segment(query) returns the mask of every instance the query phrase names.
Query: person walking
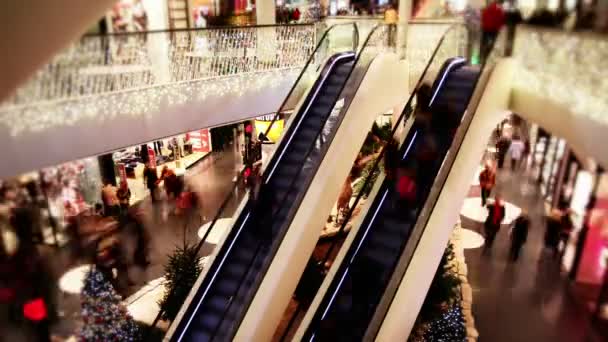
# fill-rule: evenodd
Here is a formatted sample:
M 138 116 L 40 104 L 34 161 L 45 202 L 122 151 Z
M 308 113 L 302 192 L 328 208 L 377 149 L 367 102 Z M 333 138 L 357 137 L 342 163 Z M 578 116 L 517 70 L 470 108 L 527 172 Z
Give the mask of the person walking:
M 511 238 L 510 259 L 513 261 L 517 261 L 519 257 L 521 250 L 527 239 L 530 224 L 530 220 L 528 216 L 526 211 L 524 210 L 518 217 L 514 222 L 511 232 Z
M 128 212 L 129 206 L 130 204 L 131 192 L 126 182 L 121 182 L 120 186 L 116 192 L 116 195 L 119 202 L 121 215 L 126 215 Z
M 555 258 L 559 255 L 559 248 L 561 225 L 561 213 L 557 210 L 553 210 L 546 218 L 546 229 L 545 233 L 544 238 L 545 247 L 552 251 Z
M 117 190 L 115 186 L 110 181 L 106 179 L 102 188 L 101 193 L 102 200 L 104 207 L 104 216 L 117 216 L 120 212 L 119 200 L 117 196 Z
M 504 23 L 505 19 L 504 11 L 497 1 L 492 1 L 489 5 L 482 10 L 481 23 L 482 28 L 481 51 L 481 59 L 483 63 L 491 51 L 492 48 L 498 34 Z
M 157 172 L 156 168 L 150 166 L 149 162 L 145 164 L 145 168 L 143 173 L 143 177 L 144 183 L 149 191 L 152 203 L 156 203 L 156 189 L 158 185 L 158 181 L 159 181 Z
M 501 136 L 496 143 L 496 153 L 497 163 L 498 169 L 502 169 L 504 164 L 505 158 L 509 150 L 510 145 L 511 143 L 510 139 L 506 136 Z
M 493 203 L 487 205 L 488 215 L 484 224 L 485 235 L 485 246 L 484 250 L 487 252 L 492 248 L 495 238 L 500 228 L 500 226 L 505 217 L 505 208 L 502 203 L 500 197 L 496 195 Z
M 388 47 L 395 47 L 396 43 L 396 38 L 398 18 L 398 14 L 396 10 L 392 4 L 390 4 L 384 14 L 384 23 L 387 25 L 388 29 L 387 35 L 388 39 Z
M 511 159 L 511 170 L 513 171 L 517 170 L 524 153 L 526 147 L 524 143 L 517 134 L 513 139 L 509 147 L 508 153 Z
M 495 184 L 495 172 L 493 167 L 490 161 L 487 161 L 482 171 L 479 175 L 479 180 L 481 191 L 481 205 L 486 207 L 488 197 L 489 197 L 493 188 Z

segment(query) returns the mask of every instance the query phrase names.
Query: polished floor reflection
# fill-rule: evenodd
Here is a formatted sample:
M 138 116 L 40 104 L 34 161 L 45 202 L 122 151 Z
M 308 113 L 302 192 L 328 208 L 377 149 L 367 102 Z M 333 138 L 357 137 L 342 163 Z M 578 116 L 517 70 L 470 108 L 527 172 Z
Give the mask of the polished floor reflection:
M 482 248 L 465 250 L 469 273 L 469 281 L 473 289 L 473 312 L 480 341 L 502 342 L 523 341 L 602 341 L 599 332 L 592 327 L 587 313 L 573 298 L 564 274 L 561 274 L 558 262 L 552 255 L 543 250 L 543 235 L 545 231 L 543 200 L 537 192 L 535 187 L 524 174 L 499 171 L 497 189 L 505 200 L 519 207 L 527 209 L 531 219 L 531 225 L 527 242 L 518 261 L 512 263 L 508 257 L 510 240 L 507 225 L 503 225 L 498 234 L 491 253 L 487 255 L 482 255 Z M 461 215 L 462 227 L 484 234 L 482 224 Z M 475 184 L 469 193 L 471 197 L 478 197 L 479 189 Z

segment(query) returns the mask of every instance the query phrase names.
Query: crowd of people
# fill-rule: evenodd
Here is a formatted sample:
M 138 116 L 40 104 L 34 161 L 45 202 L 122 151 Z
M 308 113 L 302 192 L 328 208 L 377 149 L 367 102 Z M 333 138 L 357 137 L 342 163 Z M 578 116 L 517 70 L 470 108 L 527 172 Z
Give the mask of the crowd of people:
M 513 134 L 512 138 L 502 133 L 500 127 L 496 129 L 495 157 L 486 161 L 478 177 L 481 196 L 481 205 L 487 208 L 487 217 L 484 223 L 484 231 L 485 239 L 484 252 L 489 254 L 506 217 L 506 211 L 500 195 L 495 188 L 497 173 L 505 169 L 505 163 L 509 160 L 511 174 L 517 174 L 523 166 L 527 165 L 526 161 L 530 155 L 530 145 L 528 139 L 524 140 L 519 133 Z M 552 252 L 553 256 L 560 257 L 572 231 L 573 225 L 570 215 L 570 210 L 565 206 L 561 206 L 552 210 L 545 218 L 546 227 L 544 237 L 544 248 Z M 531 224 L 531 219 L 525 207 L 521 213 L 510 225 L 509 233 L 510 241 L 509 259 L 513 261 L 517 261 L 526 242 Z M 489 199 L 492 192 L 494 192 L 494 199 L 491 203 Z

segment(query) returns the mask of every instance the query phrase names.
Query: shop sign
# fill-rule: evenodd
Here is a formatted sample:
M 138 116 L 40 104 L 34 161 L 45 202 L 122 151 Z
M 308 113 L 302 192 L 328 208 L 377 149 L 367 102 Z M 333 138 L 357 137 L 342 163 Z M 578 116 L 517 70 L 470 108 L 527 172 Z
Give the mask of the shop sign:
M 148 146 L 148 157 L 149 163 L 151 168 L 155 168 L 157 167 L 156 162 L 156 158 L 154 149 Z
M 117 166 L 118 171 L 120 180 L 120 184 L 127 184 L 127 180 L 126 167 L 124 163 L 118 163 Z
M 193 152 L 211 152 L 211 143 L 208 129 L 199 130 L 187 133 L 186 137 L 188 141 L 192 144 L 192 148 Z

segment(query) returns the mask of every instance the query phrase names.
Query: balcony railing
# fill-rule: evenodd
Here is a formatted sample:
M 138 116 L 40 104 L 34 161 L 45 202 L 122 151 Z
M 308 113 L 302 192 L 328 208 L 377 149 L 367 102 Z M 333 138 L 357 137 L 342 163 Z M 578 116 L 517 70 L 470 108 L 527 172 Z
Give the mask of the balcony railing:
M 28 132 L 37 132 L 60 126 L 77 125 L 84 120 L 105 121 L 120 116 L 140 116 L 165 110 L 170 107 L 221 96 L 238 96 L 243 92 L 270 88 L 287 79 L 295 78 L 316 45 L 316 36 L 328 24 L 320 23 L 316 25 L 296 25 L 262 26 L 162 31 L 102 36 L 85 36 L 60 53 L 46 66 L 40 70 L 8 100 L 0 105 L 0 129 L 6 129 L 12 137 Z M 453 21 L 412 22 L 407 29 L 408 36 L 405 56 L 409 66 L 411 80 L 417 80 L 437 42 Z M 346 32 L 343 37 L 338 34 L 319 52 L 330 54 L 333 48 L 350 35 Z M 374 20 L 364 20 L 356 24 L 361 36 L 367 36 L 366 29 L 378 23 Z M 465 35 L 449 42 L 464 47 Z
M 178 82 L 200 80 L 236 74 L 301 67 L 315 47 L 315 26 L 305 25 L 260 26 L 161 31 L 108 35 L 93 35 L 85 36 L 54 57 L 50 63 L 36 73 L 27 84 L 19 88 L 11 98 L 3 104 L 5 108 L 49 100 L 67 100 L 87 96 Z

